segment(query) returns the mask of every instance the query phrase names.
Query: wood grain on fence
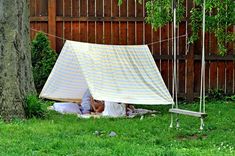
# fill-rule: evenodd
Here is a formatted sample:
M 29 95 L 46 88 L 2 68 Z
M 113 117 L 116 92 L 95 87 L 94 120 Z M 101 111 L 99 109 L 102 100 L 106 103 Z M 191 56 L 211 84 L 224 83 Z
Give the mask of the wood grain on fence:
M 139 3 L 135 0 L 124 0 L 122 5 L 118 7 L 117 0 L 30 0 L 30 12 L 31 28 L 45 32 L 58 37 L 48 36 L 51 42 L 51 46 L 59 53 L 66 39 L 92 43 L 107 44 L 120 44 L 124 45 L 129 44 L 148 44 L 154 42 L 156 43 L 149 46 L 157 65 L 167 86 L 170 91 L 172 90 L 172 62 L 173 58 L 172 53 L 172 24 L 170 23 L 163 27 L 157 30 L 153 30 L 151 26 L 145 23 L 145 5 Z M 190 35 L 190 31 L 188 21 L 189 11 L 193 4 L 191 0 L 185 1 L 186 9 L 186 20 L 182 21 L 177 30 L 177 35 L 186 35 L 186 36 L 177 39 L 177 56 L 178 60 L 177 65 L 177 74 L 179 93 L 181 97 L 191 100 L 195 97 L 199 96 L 200 86 L 201 52 L 201 42 L 189 47 L 187 47 L 187 36 L 186 34 Z M 206 89 L 223 89 L 227 94 L 235 94 L 235 67 L 234 58 L 235 52 L 233 43 L 228 43 L 228 55 L 224 57 L 217 56 L 216 40 L 214 35 L 206 33 Z M 36 31 L 31 31 L 31 40 L 36 35 Z M 234 26 L 228 29 L 229 32 L 235 32 Z

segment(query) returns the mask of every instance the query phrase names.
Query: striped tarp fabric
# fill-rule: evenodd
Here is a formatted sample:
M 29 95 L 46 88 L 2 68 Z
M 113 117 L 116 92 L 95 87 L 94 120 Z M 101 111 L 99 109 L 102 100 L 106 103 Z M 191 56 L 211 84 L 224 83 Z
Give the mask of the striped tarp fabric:
M 128 103 L 133 104 L 147 104 L 151 105 L 166 104 L 172 104 L 173 100 L 164 82 L 158 69 L 147 45 L 111 45 L 95 44 L 71 41 L 67 40 L 53 69 L 39 97 L 64 101 L 68 101 L 68 99 L 76 101 L 82 98 L 83 95 L 88 87 L 94 99 L 107 101 Z

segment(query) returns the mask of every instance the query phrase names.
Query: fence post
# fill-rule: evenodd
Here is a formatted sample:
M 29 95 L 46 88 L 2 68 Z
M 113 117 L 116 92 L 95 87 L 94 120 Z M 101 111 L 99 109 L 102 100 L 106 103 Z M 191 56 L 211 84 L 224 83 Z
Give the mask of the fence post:
M 48 0 L 48 33 L 52 35 L 54 36 L 50 36 L 49 37 L 51 43 L 51 47 L 54 49 L 56 49 L 56 37 L 52 37 L 55 36 L 56 36 L 56 0 Z
M 187 63 L 186 62 L 187 70 L 187 76 L 186 74 L 187 80 L 187 84 L 186 88 L 187 90 L 186 95 L 186 99 L 188 102 L 192 102 L 194 99 L 194 55 L 195 45 L 193 44 L 191 44 L 189 48 L 189 50 L 186 57 Z M 188 10 L 187 16 L 188 15 L 190 15 L 190 11 L 191 9 L 194 5 L 193 1 L 189 0 L 188 1 L 188 7 L 187 11 Z M 188 37 L 190 37 L 192 33 L 191 28 L 190 24 L 189 26 L 190 20 L 191 19 L 187 18 L 188 30 Z
M 189 51 L 187 55 L 187 59 L 186 57 L 187 61 L 187 93 L 186 97 L 187 101 L 192 102 L 194 99 L 194 45 L 191 45 L 189 49 Z

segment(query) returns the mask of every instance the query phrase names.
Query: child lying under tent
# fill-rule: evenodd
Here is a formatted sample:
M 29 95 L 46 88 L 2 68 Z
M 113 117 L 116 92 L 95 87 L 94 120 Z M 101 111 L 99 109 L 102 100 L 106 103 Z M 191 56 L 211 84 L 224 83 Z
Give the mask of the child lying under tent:
M 83 118 L 88 118 L 94 115 L 97 116 L 117 117 L 127 116 L 128 117 L 134 117 L 138 115 L 142 115 L 150 113 L 150 114 L 155 113 L 156 113 L 156 111 L 144 109 L 135 109 L 133 105 L 121 103 L 105 101 L 106 102 L 96 100 L 92 98 L 92 94 L 91 96 L 89 89 L 83 95 L 81 104 L 73 103 L 65 102 L 67 103 L 53 103 L 55 104 L 47 109 L 54 110 L 63 114 L 71 113 L 76 114 Z
M 82 114 L 90 114 L 92 111 L 98 114 L 102 113 L 103 116 L 109 116 L 113 117 L 126 116 L 126 105 L 122 103 L 113 102 L 105 101 L 106 102 L 96 100 L 92 98 L 92 96 L 89 90 L 87 90 L 83 96 L 81 104 L 81 110 Z

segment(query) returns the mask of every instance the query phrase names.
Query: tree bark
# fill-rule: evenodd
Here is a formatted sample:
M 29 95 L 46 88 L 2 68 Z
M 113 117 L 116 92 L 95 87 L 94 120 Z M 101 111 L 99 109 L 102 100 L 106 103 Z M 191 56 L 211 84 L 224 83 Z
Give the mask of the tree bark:
M 35 91 L 31 67 L 31 54 L 30 49 L 29 26 L 29 0 L 0 0 L 0 115 L 4 120 L 9 120 L 13 118 L 25 118 L 24 106 L 25 104 L 24 99 L 27 94 Z

